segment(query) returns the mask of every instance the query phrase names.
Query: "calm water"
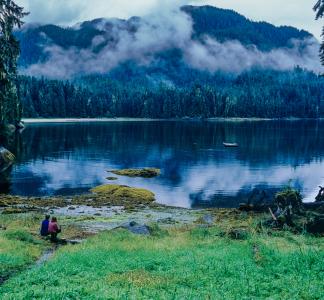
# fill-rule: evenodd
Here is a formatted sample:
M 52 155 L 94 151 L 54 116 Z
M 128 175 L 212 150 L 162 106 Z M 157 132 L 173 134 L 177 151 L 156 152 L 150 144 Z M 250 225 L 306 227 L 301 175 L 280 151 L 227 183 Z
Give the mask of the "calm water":
M 289 183 L 301 190 L 306 200 L 310 201 L 316 196 L 318 185 L 324 185 L 324 121 L 272 121 L 250 122 L 165 122 L 126 122 L 51 124 L 38 124 L 28 125 L 27 129 L 17 139 L 13 151 L 17 154 L 18 162 L 1 180 L 1 192 L 28 196 L 67 195 L 87 192 L 89 188 L 108 182 L 105 178 L 112 175 L 106 171 L 110 169 L 150 167 L 162 168 L 162 176 L 150 179 L 119 177 L 117 183 L 150 189 L 156 194 L 158 202 L 175 206 L 188 207 L 216 206 L 221 207 L 234 207 L 251 195 L 252 191 L 265 190 L 268 198 L 276 191 Z M 240 147 L 236 149 L 227 149 L 222 146 L 223 141 L 239 143 Z

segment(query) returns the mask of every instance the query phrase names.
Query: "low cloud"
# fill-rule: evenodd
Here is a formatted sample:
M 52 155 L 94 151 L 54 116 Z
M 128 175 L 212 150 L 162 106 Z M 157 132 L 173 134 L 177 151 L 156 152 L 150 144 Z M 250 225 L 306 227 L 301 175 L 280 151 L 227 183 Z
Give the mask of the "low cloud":
M 179 2 L 176 7 L 170 4 L 162 7 L 155 12 L 140 19 L 135 18 L 128 22 L 138 29 L 133 33 L 124 22 L 119 20 L 107 20 L 95 25 L 102 30 L 106 30 L 106 34 L 94 38 L 90 47 L 86 49 L 78 49 L 73 47 L 69 49 L 64 49 L 54 44 L 47 46 L 44 50 L 49 57 L 46 62 L 29 66 L 23 73 L 35 76 L 43 76 L 51 78 L 69 78 L 81 74 L 107 73 L 126 61 L 133 61 L 140 65 L 148 65 L 153 61 L 156 54 L 166 50 L 177 48 L 183 52 L 183 59 L 190 67 L 211 72 L 220 71 L 239 73 L 257 67 L 278 70 L 290 70 L 297 66 L 317 72 L 321 71 L 318 54 L 319 45 L 316 39 L 300 40 L 291 41 L 291 47 L 275 49 L 267 52 L 260 51 L 255 46 L 245 46 L 237 41 L 227 41 L 222 43 L 208 36 L 201 41 L 192 39 L 193 25 L 191 18 L 179 9 Z M 93 50 L 109 38 L 116 42 L 103 46 L 99 53 Z
M 191 42 L 189 47 L 185 51 L 185 58 L 189 65 L 195 68 L 212 72 L 219 70 L 228 72 L 239 73 L 256 67 L 268 69 L 281 70 L 290 70 L 297 66 L 317 72 L 321 71 L 318 55 L 319 51 L 319 45 L 316 39 L 296 40 L 291 40 L 292 48 L 278 48 L 265 53 L 253 46 L 247 47 L 236 41 L 228 41 L 221 43 L 207 36 L 204 43 L 196 42 Z

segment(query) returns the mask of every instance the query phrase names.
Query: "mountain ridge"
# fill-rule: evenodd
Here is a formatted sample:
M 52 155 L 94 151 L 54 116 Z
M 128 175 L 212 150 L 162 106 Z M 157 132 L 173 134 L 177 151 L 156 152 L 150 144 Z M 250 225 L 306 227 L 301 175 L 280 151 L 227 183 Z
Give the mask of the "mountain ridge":
M 222 43 L 223 42 L 234 40 L 239 42 L 245 46 L 254 46 L 261 51 L 270 51 L 277 48 L 285 47 L 290 48 L 294 46 L 291 42 L 293 40 L 301 40 L 310 38 L 314 38 L 312 34 L 304 30 L 300 30 L 290 26 L 275 26 L 266 22 L 257 22 L 249 20 L 244 16 L 232 10 L 218 8 L 211 6 L 183 6 L 180 10 L 192 19 L 193 26 L 192 39 L 204 43 L 206 36 L 210 37 Z M 76 26 L 72 27 L 63 27 L 51 24 L 35 26 L 26 26 L 21 30 L 15 33 L 21 44 L 21 56 L 19 62 L 20 67 L 25 67 L 45 61 L 49 58 L 49 54 L 46 50 L 47 47 L 54 45 L 66 50 L 72 48 L 79 49 L 88 49 L 93 46 L 93 41 L 97 39 L 102 41 L 92 50 L 99 52 L 104 46 L 111 45 L 112 48 L 119 42 L 115 32 L 123 30 L 131 34 L 135 34 L 143 22 L 143 18 L 137 17 L 132 17 L 126 20 L 110 18 L 111 19 L 100 18 L 80 23 Z

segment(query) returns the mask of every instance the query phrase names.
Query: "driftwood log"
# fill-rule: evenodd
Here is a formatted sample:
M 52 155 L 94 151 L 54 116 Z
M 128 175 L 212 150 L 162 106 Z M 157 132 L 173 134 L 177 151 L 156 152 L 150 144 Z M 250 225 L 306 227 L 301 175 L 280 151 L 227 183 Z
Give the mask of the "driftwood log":
M 241 211 L 266 212 L 270 213 L 270 219 L 264 221 L 264 225 L 274 228 L 280 229 L 287 226 L 298 232 L 306 231 L 313 234 L 324 234 L 324 188 L 320 186 L 320 190 L 315 202 L 309 203 L 303 203 L 301 194 L 297 191 L 291 188 L 287 188 L 281 192 L 277 193 L 272 203 L 265 203 L 264 198 L 264 193 L 260 194 L 261 201 L 254 202 L 252 205 L 251 201 L 252 197 L 248 199 L 247 203 L 240 204 L 239 208 Z

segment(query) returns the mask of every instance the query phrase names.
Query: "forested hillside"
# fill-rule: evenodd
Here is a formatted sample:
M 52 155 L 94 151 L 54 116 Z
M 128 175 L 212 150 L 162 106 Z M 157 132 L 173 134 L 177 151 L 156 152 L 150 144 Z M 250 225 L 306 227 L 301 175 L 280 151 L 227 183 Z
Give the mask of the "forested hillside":
M 18 83 L 19 94 L 24 108 L 24 117 L 135 117 L 168 118 L 199 117 L 205 118 L 218 117 L 307 117 L 311 118 L 324 117 L 324 79 L 312 73 L 297 69 L 291 72 L 257 71 L 245 73 L 235 78 L 219 75 L 202 84 L 198 81 L 191 85 L 179 87 L 161 84 L 154 87 L 136 82 L 122 83 L 109 77 L 91 76 L 76 80 L 72 83 L 67 81 L 39 80 L 28 77 L 21 77 Z M 214 79 L 216 84 L 211 84 Z
M 244 45 L 254 45 L 263 50 L 270 50 L 275 48 L 291 46 L 291 39 L 305 39 L 313 36 L 308 32 L 303 30 L 299 30 L 293 27 L 287 26 L 282 26 L 278 27 L 266 22 L 254 22 L 232 10 L 222 9 L 210 6 L 202 6 L 198 7 L 194 6 L 185 6 L 181 9 L 193 18 L 194 26 L 195 37 L 201 38 L 206 34 L 220 41 L 233 40 L 238 40 Z
M 49 53 L 45 50 L 47 46 L 55 45 L 67 49 L 74 47 L 78 49 L 85 49 L 91 46 L 94 38 L 102 38 L 94 50 L 96 52 L 106 46 L 114 47 L 120 38 L 115 32 L 124 30 L 131 33 L 135 33 L 141 24 L 141 18 L 134 17 L 127 20 L 115 19 L 98 19 L 91 21 L 84 22 L 73 28 L 65 28 L 51 24 L 43 25 L 31 25 L 27 26 L 22 30 L 16 32 L 16 35 L 20 41 L 21 49 L 20 66 L 25 67 L 38 62 L 45 61 L 48 57 Z M 312 37 L 311 33 L 288 26 L 277 27 L 271 24 L 264 22 L 254 22 L 231 10 L 221 9 L 210 6 L 203 6 L 199 7 L 191 6 L 185 6 L 181 9 L 192 18 L 193 24 L 193 39 L 203 40 L 207 35 L 219 41 L 236 40 L 240 42 L 244 45 L 254 45 L 261 50 L 269 50 L 280 47 L 292 47 L 291 39 L 301 40 Z M 166 52 L 157 54 L 163 60 L 173 60 L 172 52 Z
M 152 118 L 217 117 L 324 117 L 324 109 L 321 104 L 324 99 L 324 79 L 307 69 L 312 70 L 321 68 L 317 52 L 319 46 L 310 33 L 286 26 L 277 27 L 265 22 L 254 22 L 231 10 L 226 10 L 208 6 L 183 6 L 180 11 L 171 16 L 177 21 L 170 20 L 170 16 L 164 16 L 161 21 L 133 17 L 127 20 L 113 19 L 98 19 L 82 23 L 72 28 L 64 28 L 54 25 L 30 25 L 15 33 L 21 44 L 20 68 L 26 74 L 44 78 L 38 79 L 26 76 L 18 78 L 19 96 L 23 104 L 25 117 L 148 117 Z

